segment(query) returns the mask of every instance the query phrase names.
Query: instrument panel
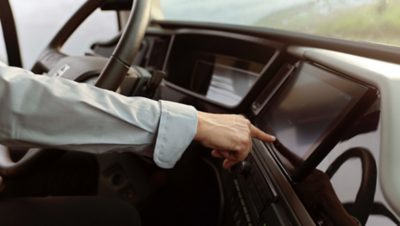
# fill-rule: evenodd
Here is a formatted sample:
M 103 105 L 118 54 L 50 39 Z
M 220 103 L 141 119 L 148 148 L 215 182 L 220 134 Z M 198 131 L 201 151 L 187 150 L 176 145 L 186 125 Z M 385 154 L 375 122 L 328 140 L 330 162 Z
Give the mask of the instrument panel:
M 296 182 L 305 178 L 329 153 L 342 139 L 342 134 L 352 126 L 352 122 L 361 117 L 378 98 L 376 89 L 368 84 L 339 73 L 309 62 L 300 62 L 295 65 L 284 65 L 284 70 L 280 70 L 281 76 L 275 76 L 280 81 L 271 81 L 274 86 L 274 90 L 267 86 L 265 91 L 256 99 L 253 109 L 256 113 L 255 122 L 258 127 L 276 136 L 277 140 L 273 145 L 254 140 L 252 153 L 245 162 L 235 168 L 232 179 L 236 192 L 228 197 L 235 225 L 314 225 L 314 221 L 307 212 L 292 187 Z

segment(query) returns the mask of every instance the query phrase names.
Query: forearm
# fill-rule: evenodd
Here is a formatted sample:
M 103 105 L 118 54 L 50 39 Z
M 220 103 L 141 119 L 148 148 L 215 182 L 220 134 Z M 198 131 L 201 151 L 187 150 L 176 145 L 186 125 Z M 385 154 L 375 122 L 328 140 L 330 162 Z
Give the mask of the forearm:
M 111 149 L 110 145 L 118 146 L 142 144 L 150 144 L 154 137 L 160 115 L 159 103 L 143 99 L 132 100 L 114 95 L 107 91 L 99 91 L 93 87 L 81 84 L 77 85 L 73 82 L 60 79 L 37 77 L 33 79 L 24 75 L 18 76 L 2 76 L 1 98 L 2 110 L 1 120 L 3 140 L 16 144 L 35 144 L 45 146 L 51 146 L 94 149 L 106 147 Z M 142 115 L 154 120 L 143 121 L 138 120 L 143 116 Z
M 169 102 L 160 101 L 160 102 L 138 97 L 132 98 L 125 97 L 113 92 L 103 90 L 87 85 L 77 83 L 63 79 L 59 79 L 30 75 L 24 70 L 0 66 L 0 101 L 2 105 L 0 121 L 0 142 L 11 146 L 44 147 L 54 147 L 71 150 L 78 150 L 97 153 L 118 150 L 127 150 L 141 153 L 145 152 L 152 155 L 155 148 L 155 162 L 161 166 L 168 168 L 172 167 L 193 138 L 197 123 L 196 112 L 194 108 Z M 164 153 L 171 150 L 170 155 Z M 172 129 L 176 133 L 171 133 Z

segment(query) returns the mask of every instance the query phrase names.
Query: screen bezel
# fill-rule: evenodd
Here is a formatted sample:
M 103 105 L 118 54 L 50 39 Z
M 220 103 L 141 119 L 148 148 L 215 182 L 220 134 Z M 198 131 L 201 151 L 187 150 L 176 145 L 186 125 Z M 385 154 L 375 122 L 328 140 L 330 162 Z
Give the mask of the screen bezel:
M 287 175 L 292 181 L 299 181 L 303 179 L 313 170 L 317 167 L 317 166 L 334 147 L 339 142 L 344 131 L 350 127 L 352 121 L 363 112 L 374 102 L 377 97 L 377 91 L 372 86 L 345 75 L 310 62 L 302 62 L 298 68 L 292 72 L 282 85 L 278 88 L 276 92 L 272 93 L 264 107 L 257 116 L 256 122 L 255 122 L 258 127 L 262 127 L 260 120 L 264 117 L 260 117 L 273 107 L 275 101 L 285 89 L 300 73 L 307 73 L 305 70 L 309 67 L 320 70 L 324 73 L 328 73 L 332 76 L 336 76 L 340 78 L 340 80 L 345 80 L 352 82 L 360 87 L 365 88 L 365 91 L 358 100 L 354 100 L 350 105 L 345 108 L 344 112 L 335 118 L 336 123 L 330 123 L 327 129 L 325 129 L 321 135 L 313 145 L 307 150 L 308 156 L 303 160 L 294 164 L 290 164 L 287 158 L 283 156 L 282 152 L 290 151 L 277 140 L 273 145 L 270 145 L 271 152 Z M 272 130 L 267 128 L 266 133 L 272 133 Z M 318 74 L 315 76 L 323 76 Z

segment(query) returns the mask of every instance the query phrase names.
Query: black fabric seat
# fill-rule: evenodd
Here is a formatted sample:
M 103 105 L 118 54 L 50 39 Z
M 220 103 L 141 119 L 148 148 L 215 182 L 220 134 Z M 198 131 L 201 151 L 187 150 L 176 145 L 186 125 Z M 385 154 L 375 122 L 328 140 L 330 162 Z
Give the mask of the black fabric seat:
M 89 197 L 47 197 L 45 198 L 13 198 L 0 200 L 0 225 L 5 226 L 23 226 L 27 225 L 32 226 L 140 226 L 140 218 L 137 210 L 128 203 L 123 201 L 109 198 Z

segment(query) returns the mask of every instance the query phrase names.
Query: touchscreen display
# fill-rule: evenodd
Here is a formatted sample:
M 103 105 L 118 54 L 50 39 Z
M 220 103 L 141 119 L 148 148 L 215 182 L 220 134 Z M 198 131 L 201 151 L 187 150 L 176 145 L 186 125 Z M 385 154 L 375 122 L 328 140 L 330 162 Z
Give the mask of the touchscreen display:
M 289 79 L 270 100 L 266 109 L 260 114 L 258 126 L 276 136 L 279 143 L 286 153 L 299 159 L 305 161 L 319 146 L 330 133 L 334 129 L 361 98 L 368 88 L 319 68 L 309 64 L 303 64 L 299 71 L 292 75 Z

